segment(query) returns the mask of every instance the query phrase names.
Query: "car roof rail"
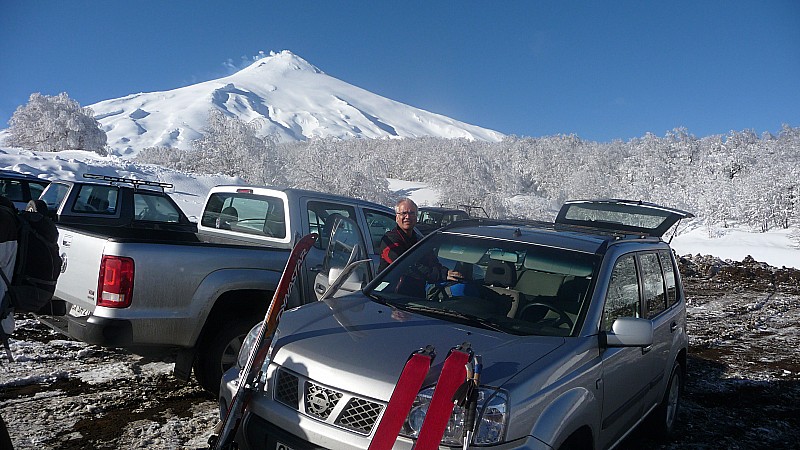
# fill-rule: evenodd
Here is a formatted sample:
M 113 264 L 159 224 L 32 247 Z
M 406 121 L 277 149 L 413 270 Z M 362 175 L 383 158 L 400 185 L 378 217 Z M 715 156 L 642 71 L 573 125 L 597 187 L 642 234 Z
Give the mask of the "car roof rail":
M 493 226 L 497 225 L 520 226 L 559 231 L 570 231 L 599 236 L 605 236 L 608 244 L 612 244 L 616 242 L 635 240 L 639 241 L 658 242 L 663 242 L 662 238 L 658 236 L 653 236 L 646 233 L 640 233 L 621 230 L 616 230 L 578 225 L 557 223 L 545 221 L 529 219 L 498 219 L 472 218 L 454 222 L 439 229 L 439 231 L 444 231 L 456 228 L 475 226 Z
M 165 188 L 174 188 L 173 184 L 167 183 L 144 180 L 135 179 L 104 175 L 94 174 L 90 174 L 83 174 L 83 178 L 100 180 L 112 183 L 124 183 L 133 185 L 134 189 L 137 189 L 142 186 L 159 187 L 163 193 Z

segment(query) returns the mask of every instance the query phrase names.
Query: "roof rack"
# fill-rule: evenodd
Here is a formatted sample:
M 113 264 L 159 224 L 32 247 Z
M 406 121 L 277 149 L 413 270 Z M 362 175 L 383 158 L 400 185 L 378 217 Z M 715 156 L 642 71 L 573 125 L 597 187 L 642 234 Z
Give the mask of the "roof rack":
M 136 190 L 141 186 L 148 186 L 159 187 L 163 192 L 165 188 L 174 188 L 173 184 L 144 180 L 135 179 L 95 174 L 83 174 L 83 178 L 94 179 L 111 182 L 132 184 Z
M 467 226 L 492 226 L 497 225 L 522 226 L 559 231 L 572 231 L 600 236 L 606 236 L 613 241 L 626 240 L 649 240 L 658 241 L 662 239 L 656 236 L 652 236 L 645 233 L 633 232 L 625 230 L 617 230 L 605 228 L 598 228 L 587 226 L 559 223 L 537 220 L 520 218 L 498 219 L 472 218 L 453 222 L 441 228 L 447 230 L 453 228 Z

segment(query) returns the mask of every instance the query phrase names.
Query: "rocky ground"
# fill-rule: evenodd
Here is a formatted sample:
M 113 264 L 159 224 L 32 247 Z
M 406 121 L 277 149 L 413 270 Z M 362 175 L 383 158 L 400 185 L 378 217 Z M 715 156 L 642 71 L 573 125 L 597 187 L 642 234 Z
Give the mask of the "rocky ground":
M 683 258 L 681 264 L 687 295 L 690 340 L 689 376 L 680 412 L 676 439 L 669 442 L 654 441 L 643 431 L 636 432 L 623 443 L 623 448 L 716 449 L 800 448 L 800 270 L 774 268 L 748 259 L 733 263 L 700 256 Z M 99 348 L 63 339 L 29 317 L 21 317 L 12 344 L 17 363 L 0 362 L 0 413 L 7 423 L 16 449 L 101 449 L 136 448 L 185 449 L 204 448 L 217 418 L 216 402 L 193 383 L 183 383 L 172 377 L 170 360 L 155 360 L 119 351 Z

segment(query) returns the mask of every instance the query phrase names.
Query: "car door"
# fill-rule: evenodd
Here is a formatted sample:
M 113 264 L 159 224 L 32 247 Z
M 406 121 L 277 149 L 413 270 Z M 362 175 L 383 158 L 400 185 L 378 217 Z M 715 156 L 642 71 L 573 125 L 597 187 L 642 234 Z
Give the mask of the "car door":
M 662 394 L 665 381 L 672 366 L 669 360 L 672 341 L 672 334 L 677 327 L 674 315 L 674 310 L 668 310 L 667 292 L 661 263 L 658 253 L 654 252 L 642 252 L 637 255 L 642 287 L 644 316 L 653 323 L 654 337 L 652 346 L 643 354 L 647 367 L 649 383 L 649 389 L 645 399 L 645 411 L 659 402 Z
M 306 301 L 312 301 L 319 297 L 316 281 L 321 270 L 332 232 L 335 220 L 340 217 L 354 219 L 356 215 L 356 209 L 354 205 L 325 199 L 307 198 L 303 203 L 302 220 L 304 232 L 309 233 L 318 233 L 319 237 L 307 255 L 305 262 L 306 269 L 303 273 L 303 283 L 305 287 Z
M 316 275 L 314 285 L 314 292 L 319 300 L 327 289 L 342 273 L 347 266 L 351 263 L 368 259 L 363 235 L 355 221 L 344 217 L 337 217 L 334 222 L 332 231 L 321 268 Z M 347 282 L 343 284 L 340 295 L 358 290 L 371 280 L 374 272 L 373 264 L 366 264 L 348 275 Z
M 646 362 L 644 355 L 645 350 L 638 347 L 604 348 L 602 355 L 602 418 L 600 431 L 601 449 L 615 441 L 636 423 L 643 414 L 643 401 L 649 390 L 649 376 L 641 376 Z M 614 264 L 608 285 L 601 324 L 601 331 L 610 331 L 615 319 L 622 317 L 641 317 L 642 307 L 640 283 L 635 253 L 628 253 L 619 257 Z

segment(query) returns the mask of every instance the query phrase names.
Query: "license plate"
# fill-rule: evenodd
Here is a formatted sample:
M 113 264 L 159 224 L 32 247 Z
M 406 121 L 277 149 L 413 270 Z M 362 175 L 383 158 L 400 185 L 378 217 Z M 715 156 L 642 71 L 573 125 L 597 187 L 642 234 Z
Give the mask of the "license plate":
M 90 315 L 90 311 L 87 310 L 76 305 L 72 305 L 69 312 L 69 315 L 75 317 L 85 317 L 89 315 Z
M 293 448 L 283 443 L 278 441 L 279 442 L 276 442 L 275 450 L 294 450 Z

